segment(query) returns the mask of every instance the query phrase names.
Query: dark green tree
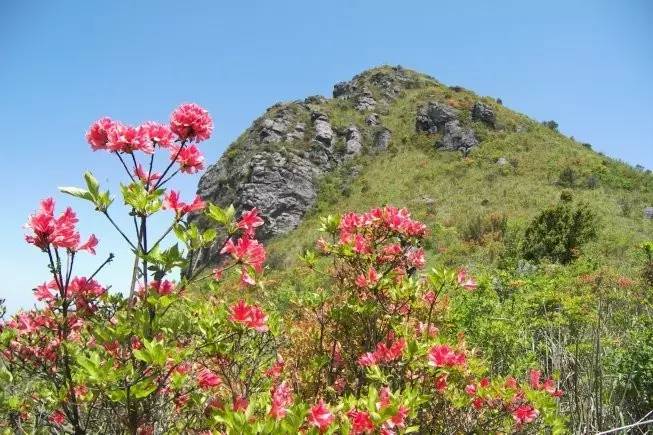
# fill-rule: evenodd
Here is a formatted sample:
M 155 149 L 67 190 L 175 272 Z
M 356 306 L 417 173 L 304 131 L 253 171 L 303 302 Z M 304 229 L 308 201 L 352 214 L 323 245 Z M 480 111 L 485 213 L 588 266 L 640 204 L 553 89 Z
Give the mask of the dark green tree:
M 584 204 L 575 206 L 568 202 L 562 202 L 542 211 L 529 225 L 526 230 L 522 247 L 523 258 L 534 261 L 538 261 L 545 258 L 551 261 L 566 264 L 575 259 L 580 253 L 580 246 L 596 237 L 596 214 Z

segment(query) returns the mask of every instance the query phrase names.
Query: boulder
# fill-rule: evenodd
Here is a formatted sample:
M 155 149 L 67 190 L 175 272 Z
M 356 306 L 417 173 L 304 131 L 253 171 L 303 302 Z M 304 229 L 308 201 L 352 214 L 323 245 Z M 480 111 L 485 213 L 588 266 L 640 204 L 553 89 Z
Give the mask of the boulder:
M 459 111 L 446 104 L 435 102 L 429 102 L 429 103 L 419 108 L 416 117 L 416 130 L 419 132 L 436 133 L 438 130 L 443 128 L 446 123 L 457 119 Z
M 644 210 L 644 218 L 649 219 L 653 219 L 653 207 L 646 207 Z
M 479 144 L 472 130 L 461 126 L 457 119 L 445 123 L 443 135 L 440 141 L 435 145 L 439 148 L 446 150 L 453 150 L 460 151 L 465 155 L 474 147 Z
M 361 153 L 362 147 L 362 138 L 361 134 L 356 126 L 353 125 L 348 127 L 345 133 L 346 154 L 348 157 L 352 157 Z
M 500 157 L 497 161 L 496 163 L 500 166 L 504 166 L 509 164 L 509 161 L 504 157 Z
M 382 151 L 387 149 L 389 144 L 391 140 L 391 131 L 384 127 L 382 127 L 374 133 L 373 148 L 376 151 Z
M 492 108 L 480 101 L 477 101 L 474 105 L 472 111 L 472 118 L 473 120 L 482 122 L 494 128 L 496 121 L 495 114 Z
M 365 123 L 370 126 L 375 126 L 380 124 L 380 121 L 378 116 L 376 113 L 372 113 L 365 118 Z

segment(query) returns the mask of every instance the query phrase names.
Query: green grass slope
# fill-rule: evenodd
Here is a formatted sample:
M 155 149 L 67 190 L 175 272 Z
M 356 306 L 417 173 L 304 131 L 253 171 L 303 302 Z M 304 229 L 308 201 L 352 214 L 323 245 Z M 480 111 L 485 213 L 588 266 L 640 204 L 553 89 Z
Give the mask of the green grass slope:
M 467 90 L 448 87 L 421 75 L 420 86 L 405 90 L 380 117 L 382 124 L 392 130 L 392 141 L 388 151 L 375 155 L 364 155 L 322 180 L 318 202 L 295 231 L 268 242 L 272 269 L 287 270 L 295 263 L 297 256 L 315 241 L 319 216 L 352 210 L 361 211 L 384 204 L 407 207 L 433 230 L 426 252 L 433 262 L 451 265 L 465 264 L 474 267 L 495 267 L 509 250 L 517 249 L 518 237 L 532 217 L 545 207 L 558 201 L 563 190 L 571 191 L 574 202 L 587 202 L 599 217 L 598 238 L 584 249 L 584 255 L 626 271 L 635 266 L 638 245 L 653 235 L 653 221 L 644 218 L 642 210 L 653 202 L 653 178 L 650 174 L 593 151 L 588 147 L 500 104 L 490 98 L 482 98 Z M 415 132 L 415 114 L 417 107 L 429 101 L 444 102 L 461 110 L 462 121 L 473 128 L 481 144 L 465 159 L 457 152 L 437 151 L 433 145 L 438 136 Z M 347 100 L 327 100 L 325 109 L 336 128 L 362 122 L 364 115 L 354 110 Z M 492 129 L 481 123 L 471 121 L 470 109 L 478 99 L 494 108 L 498 128 Z M 363 74 L 383 73 L 385 66 Z M 496 163 L 502 157 L 509 162 L 503 165 Z M 563 176 L 570 168 L 572 177 Z

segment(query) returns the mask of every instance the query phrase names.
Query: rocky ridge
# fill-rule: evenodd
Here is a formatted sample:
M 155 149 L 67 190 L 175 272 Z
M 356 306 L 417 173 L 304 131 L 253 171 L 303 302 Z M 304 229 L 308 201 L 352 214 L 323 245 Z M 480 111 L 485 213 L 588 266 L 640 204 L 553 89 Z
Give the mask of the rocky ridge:
M 200 180 L 197 193 L 204 199 L 223 206 L 234 204 L 238 212 L 257 207 L 266 222 L 258 236 L 263 240 L 286 233 L 297 227 L 305 213 L 315 204 L 320 178 L 335 169 L 346 169 L 360 154 L 373 154 L 385 151 L 392 145 L 392 130 L 383 124 L 383 117 L 394 102 L 409 90 L 427 86 L 441 86 L 433 78 L 399 67 L 382 67 L 363 72 L 349 81 L 337 83 L 334 87 L 332 100 L 318 95 L 297 101 L 274 104 L 259 118 L 231 145 L 217 163 L 210 166 Z M 479 143 L 472 129 L 461 121 L 461 111 L 439 101 L 432 101 L 424 106 L 415 108 L 415 131 L 434 136 L 434 146 L 447 150 L 456 150 L 466 154 Z M 472 119 L 494 126 L 494 114 L 489 106 L 479 102 L 473 107 Z M 209 264 L 217 255 L 218 242 L 212 249 L 199 253 L 197 264 Z M 201 227 L 207 225 L 201 218 L 196 220 Z

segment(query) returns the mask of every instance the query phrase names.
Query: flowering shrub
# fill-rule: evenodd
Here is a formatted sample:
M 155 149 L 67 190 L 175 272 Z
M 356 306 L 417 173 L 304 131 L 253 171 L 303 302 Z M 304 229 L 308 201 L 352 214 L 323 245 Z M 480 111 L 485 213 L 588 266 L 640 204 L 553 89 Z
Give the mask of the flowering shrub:
M 214 125 L 206 110 L 194 104 L 184 104 L 173 112 L 169 125 L 150 122 L 134 127 L 104 117 L 92 124 L 86 136 L 92 149 L 115 155 L 129 180 L 121 186 L 121 198 L 134 222 L 133 234 L 119 227 L 112 218 L 114 200 L 89 171 L 84 174 L 86 188 L 66 187 L 61 191 L 90 202 L 97 212 L 109 220 L 135 257 L 129 294 L 110 293 L 95 277 L 114 257 L 110 255 L 89 275 L 76 275 L 75 258 L 79 255 L 95 255 L 99 240 L 93 235 L 83 239 L 77 229 L 77 217 L 70 207 L 58 215 L 51 197 L 42 201 L 39 209 L 28 218 L 26 239 L 47 258 L 51 279 L 33 289 L 41 308 L 20 312 L 0 324 L 0 428 L 10 433 L 268 433 L 340 433 L 477 432 L 561 429 L 561 423 L 555 416 L 555 399 L 562 394 L 552 379 L 542 379 L 536 370 L 522 383 L 513 378 L 489 379 L 480 355 L 442 319 L 451 297 L 476 290 L 476 281 L 466 270 L 419 272 L 427 264 L 421 244 L 428 230 L 405 210 L 386 206 L 366 213 L 324 218 L 317 250 L 303 256 L 309 268 L 324 275 L 324 288 L 307 292 L 283 315 L 249 296 L 225 294 L 219 285 L 233 273 L 242 287 L 258 286 L 267 252 L 254 235 L 263 222 L 256 209 L 241 213 L 203 202 L 199 197 L 187 201 L 167 185 L 178 174 L 203 170 L 203 158 L 197 143 L 209 139 Z M 222 239 L 218 266 L 208 275 L 192 268 L 193 252 L 212 245 Z M 171 225 L 161 234 L 153 236 L 147 222 L 157 213 L 168 213 Z M 213 227 L 203 230 L 187 217 L 201 213 Z M 161 172 L 155 171 L 156 155 L 167 153 Z M 164 247 L 171 233 L 179 242 Z M 189 292 L 205 283 L 203 295 Z

